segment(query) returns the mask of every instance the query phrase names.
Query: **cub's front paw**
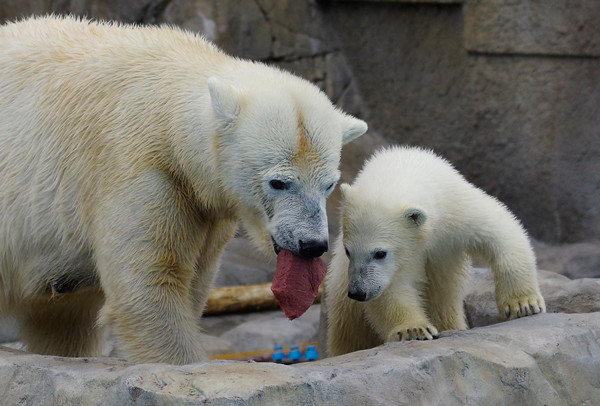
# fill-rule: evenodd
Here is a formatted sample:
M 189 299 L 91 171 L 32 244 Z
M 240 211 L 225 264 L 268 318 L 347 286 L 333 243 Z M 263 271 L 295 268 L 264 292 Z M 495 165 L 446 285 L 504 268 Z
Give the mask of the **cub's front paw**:
M 402 341 L 415 340 L 431 340 L 438 337 L 438 331 L 432 324 L 428 324 L 414 326 L 402 325 L 394 327 L 388 335 L 386 342 Z
M 498 308 L 501 314 L 503 314 L 508 320 L 545 312 L 546 310 L 544 298 L 538 293 L 527 295 L 510 297 L 498 303 Z

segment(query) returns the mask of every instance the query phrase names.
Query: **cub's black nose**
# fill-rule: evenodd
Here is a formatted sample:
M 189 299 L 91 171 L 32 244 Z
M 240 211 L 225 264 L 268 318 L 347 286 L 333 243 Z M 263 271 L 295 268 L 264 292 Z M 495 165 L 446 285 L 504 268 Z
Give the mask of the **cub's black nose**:
M 348 297 L 355 300 L 360 301 L 365 301 L 366 297 L 367 297 L 367 293 L 363 291 L 350 291 L 349 289 L 348 293 Z
M 319 257 L 328 250 L 328 241 L 319 241 L 313 240 L 305 241 L 299 240 L 299 254 L 304 257 L 309 258 Z

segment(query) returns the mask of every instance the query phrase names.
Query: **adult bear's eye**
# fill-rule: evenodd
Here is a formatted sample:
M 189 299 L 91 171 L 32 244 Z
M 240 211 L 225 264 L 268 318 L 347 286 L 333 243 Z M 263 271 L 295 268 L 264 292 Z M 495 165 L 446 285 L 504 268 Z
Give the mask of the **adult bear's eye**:
M 335 183 L 331 183 L 326 189 L 328 191 L 329 191 L 334 187 Z
M 379 250 L 381 251 L 376 251 L 374 254 L 374 259 L 383 259 L 387 256 L 387 252 L 385 251 L 383 251 Z
M 345 253 L 347 257 L 350 257 L 350 254 L 347 248 L 345 248 Z
M 270 187 L 276 190 L 281 190 L 286 189 L 286 185 L 283 181 L 275 179 L 269 182 Z

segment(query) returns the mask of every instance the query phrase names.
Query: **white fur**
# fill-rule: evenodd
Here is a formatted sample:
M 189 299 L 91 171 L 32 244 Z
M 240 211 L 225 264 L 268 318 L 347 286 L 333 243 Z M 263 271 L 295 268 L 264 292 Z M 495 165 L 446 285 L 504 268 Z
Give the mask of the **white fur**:
M 367 162 L 352 185 L 340 185 L 344 198 L 342 210 L 343 229 L 334 247 L 334 254 L 326 280 L 326 297 L 329 327 L 328 350 L 331 356 L 377 345 L 389 341 L 413 339 L 432 339 L 439 330 L 467 329 L 463 309 L 463 299 L 472 257 L 478 257 L 490 264 L 495 278 L 497 305 L 502 315 L 512 318 L 545 311 L 545 304 L 538 288 L 535 257 L 525 230 L 503 204 L 466 181 L 447 161 L 428 150 L 406 147 L 392 147 L 378 152 Z M 348 295 L 361 296 L 361 301 L 349 299 Z M 385 258 L 376 258 L 377 252 L 385 252 Z
M 0 312 L 16 314 L 22 325 L 25 341 L 33 352 L 81 356 L 98 355 L 102 325 L 111 322 L 125 351 L 134 361 L 185 363 L 204 359 L 197 325 L 225 244 L 234 234 L 240 219 L 260 249 L 272 255 L 274 245 L 299 253 L 299 240 L 328 241 L 324 201 L 339 177 L 340 147 L 366 131 L 366 124 L 337 110 L 322 92 L 305 80 L 266 65 L 232 58 L 197 35 L 167 27 L 140 27 L 83 21 L 73 18 L 46 17 L 30 19 L 0 27 L 0 278 Z M 286 190 L 273 190 L 270 180 L 286 181 Z M 95 323 L 101 308 L 101 324 Z

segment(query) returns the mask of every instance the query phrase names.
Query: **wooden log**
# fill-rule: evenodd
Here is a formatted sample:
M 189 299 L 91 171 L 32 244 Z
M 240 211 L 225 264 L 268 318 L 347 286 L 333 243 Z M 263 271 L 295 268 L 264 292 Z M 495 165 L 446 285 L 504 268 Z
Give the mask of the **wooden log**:
M 266 283 L 262 284 L 244 285 L 213 288 L 210 293 L 203 314 L 206 315 L 213 315 L 229 313 L 238 313 L 280 309 L 279 304 L 276 299 L 271 290 L 271 283 Z M 319 303 L 322 291 L 322 285 L 319 289 L 319 293 L 314 303 Z

